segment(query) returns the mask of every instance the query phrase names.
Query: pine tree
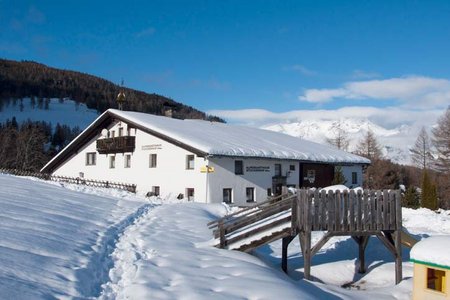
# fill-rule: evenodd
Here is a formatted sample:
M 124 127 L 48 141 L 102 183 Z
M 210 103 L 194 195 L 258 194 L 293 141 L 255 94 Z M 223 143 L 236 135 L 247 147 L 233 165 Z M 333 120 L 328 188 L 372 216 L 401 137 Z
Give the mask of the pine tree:
M 437 194 L 436 187 L 431 181 L 427 170 L 424 170 L 423 174 L 422 187 L 422 199 L 421 203 L 423 208 L 424 207 L 433 210 L 437 210 Z
M 345 184 L 347 181 L 342 171 L 342 167 L 340 166 L 336 166 L 335 168 L 334 177 L 332 183 L 332 185 L 338 185 Z
M 420 207 L 420 200 L 419 195 L 416 188 L 414 186 L 410 186 L 406 191 L 402 199 L 402 206 L 405 207 L 413 208 L 415 209 Z
M 326 142 L 332 145 L 341 150 L 347 151 L 349 146 L 350 140 L 349 140 L 347 132 L 342 128 L 342 125 L 340 121 L 338 123 L 334 123 L 331 130 L 333 131 L 334 137 L 332 138 L 326 138 Z
M 443 115 L 439 119 L 437 125 L 432 131 L 433 135 L 433 145 L 435 146 L 438 157 L 436 163 L 436 168 L 440 171 L 449 174 L 450 172 L 450 106 Z
M 423 126 L 418 136 L 414 145 L 410 150 L 412 160 L 414 164 L 423 169 L 427 169 L 430 165 L 433 160 L 433 157 L 431 153 L 430 140 L 426 130 Z

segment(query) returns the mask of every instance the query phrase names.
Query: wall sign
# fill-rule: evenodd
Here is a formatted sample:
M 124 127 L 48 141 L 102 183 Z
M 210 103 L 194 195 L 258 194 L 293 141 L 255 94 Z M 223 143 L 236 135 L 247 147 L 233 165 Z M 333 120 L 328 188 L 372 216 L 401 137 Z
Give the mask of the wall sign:
M 270 167 L 268 166 L 246 166 L 246 172 L 270 172 Z
M 149 145 L 144 145 L 142 146 L 142 150 L 153 150 L 162 149 L 162 145 L 160 144 L 153 144 Z

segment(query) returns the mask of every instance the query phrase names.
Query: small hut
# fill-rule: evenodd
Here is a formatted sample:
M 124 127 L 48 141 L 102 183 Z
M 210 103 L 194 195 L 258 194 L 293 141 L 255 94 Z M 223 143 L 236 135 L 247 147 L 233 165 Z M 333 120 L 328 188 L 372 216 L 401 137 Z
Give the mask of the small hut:
M 423 240 L 417 243 L 412 249 L 410 254 L 411 260 L 414 264 L 413 299 L 450 299 L 450 257 L 449 253 L 450 245 L 450 236 L 435 236 Z

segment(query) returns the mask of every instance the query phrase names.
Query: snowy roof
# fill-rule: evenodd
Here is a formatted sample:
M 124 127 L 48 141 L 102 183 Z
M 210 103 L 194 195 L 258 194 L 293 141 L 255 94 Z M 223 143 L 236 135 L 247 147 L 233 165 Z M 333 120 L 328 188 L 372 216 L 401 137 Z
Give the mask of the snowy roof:
M 334 163 L 371 163 L 368 159 L 327 146 L 280 133 L 251 127 L 232 125 L 223 123 L 189 119 L 183 120 L 168 118 L 144 113 L 124 111 L 110 109 L 109 112 L 122 117 L 151 130 L 156 131 L 180 142 L 188 145 L 210 155 L 254 157 L 265 158 L 287 159 Z
M 204 156 L 224 156 L 284 159 L 327 163 L 354 164 L 369 164 L 370 160 L 335 148 L 284 134 L 267 130 L 255 128 L 208 121 L 187 119 L 183 120 L 153 115 L 145 113 L 109 109 L 102 114 L 41 170 L 43 172 L 51 172 L 58 163 L 67 159 L 71 151 L 78 151 L 78 145 L 84 143 L 91 139 L 97 128 L 104 125 L 109 119 L 114 118 L 121 120 L 166 140 Z
M 444 268 L 450 268 L 450 255 L 448 255 L 448 249 L 450 249 L 450 235 L 448 236 L 435 236 L 424 239 L 417 243 L 411 250 L 410 255 L 411 260 L 421 263 L 425 263 L 437 265 Z

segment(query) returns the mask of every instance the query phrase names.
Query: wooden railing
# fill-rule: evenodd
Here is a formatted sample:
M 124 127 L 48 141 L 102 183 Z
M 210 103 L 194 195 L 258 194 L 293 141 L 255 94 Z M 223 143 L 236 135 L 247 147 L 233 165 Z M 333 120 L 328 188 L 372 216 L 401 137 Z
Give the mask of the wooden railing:
M 354 190 L 346 191 L 327 191 L 299 190 L 299 200 L 297 201 L 298 221 L 298 226 L 299 230 L 343 232 L 397 230 L 401 219 L 400 193 L 397 191 L 379 191 L 360 190 L 356 192 Z
M 285 195 L 269 199 L 268 200 L 251 206 L 217 220 L 209 223 L 210 228 L 214 229 L 213 233 L 215 238 L 219 239 L 219 247 L 225 248 L 233 244 L 239 243 L 247 238 L 261 233 L 267 230 L 284 224 L 283 229 L 263 239 L 266 244 L 270 240 L 275 240 L 288 235 L 292 235 L 295 230 L 291 225 L 291 215 L 290 211 L 293 204 L 291 203 L 296 200 L 296 195 Z M 241 247 L 238 246 L 236 249 L 248 251 L 259 245 L 259 241 L 258 244 L 252 244 Z M 254 225 L 264 220 L 264 222 L 255 227 Z
M 251 206 L 209 223 L 208 225 L 213 231 L 214 237 L 219 239 L 218 247 L 227 248 L 233 244 L 255 236 L 260 237 L 262 232 L 267 232 L 268 235 L 250 245 L 237 247 L 236 249 L 247 251 L 276 238 L 295 235 L 299 231 L 329 231 L 339 234 L 390 230 L 394 231 L 401 227 L 401 218 L 400 195 L 398 191 L 337 191 L 325 191 L 298 189 L 295 195 L 286 194 Z M 277 229 L 284 223 L 291 222 L 290 228 L 284 227 L 279 233 Z
M 97 187 L 114 188 L 128 191 L 136 194 L 136 185 L 134 184 L 122 183 L 110 181 L 102 180 L 85 179 L 78 177 L 74 177 L 60 176 L 34 172 L 12 169 L 0 169 L 0 173 L 9 174 L 20 176 L 29 176 L 51 181 L 64 182 L 76 184 L 80 184 L 88 186 Z
M 101 154 L 121 153 L 128 152 L 133 152 L 135 149 L 135 136 L 121 136 L 119 137 L 98 139 L 96 143 L 97 151 Z

